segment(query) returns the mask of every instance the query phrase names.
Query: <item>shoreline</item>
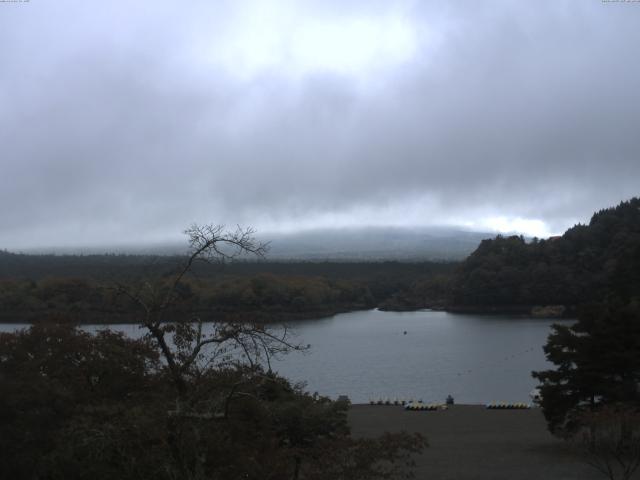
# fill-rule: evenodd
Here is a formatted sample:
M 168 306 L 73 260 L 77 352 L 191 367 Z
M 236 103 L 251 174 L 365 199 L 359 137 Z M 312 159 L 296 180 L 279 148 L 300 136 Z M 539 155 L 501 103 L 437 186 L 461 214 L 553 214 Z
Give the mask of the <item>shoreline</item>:
M 252 317 L 256 323 L 267 324 L 285 323 L 293 321 L 308 320 L 317 320 L 345 313 L 374 310 L 386 312 L 406 312 L 433 311 L 467 315 L 508 315 L 523 318 L 556 319 L 575 319 L 575 308 L 570 307 L 560 313 L 548 308 L 557 306 L 540 307 L 522 306 L 501 307 L 447 306 L 394 307 L 384 306 L 365 306 L 359 305 L 350 307 L 344 306 L 303 312 L 283 311 L 277 312 L 251 311 L 219 312 L 202 321 L 206 323 L 221 321 L 220 317 L 228 316 L 225 321 L 232 322 L 242 322 L 244 317 Z M 110 325 L 139 323 L 136 319 L 136 314 L 125 312 L 88 312 L 82 315 L 85 320 L 79 320 L 80 314 L 76 313 L 67 316 L 53 312 L 35 312 L 23 313 L 15 312 L 9 313 L 3 311 L 0 315 L 0 324 L 20 324 L 29 325 L 45 322 L 52 320 L 81 325 Z
M 127 312 L 88 312 L 84 314 L 59 314 L 55 312 L 44 312 L 14 313 L 1 312 L 0 317 L 0 324 L 18 324 L 31 325 L 51 321 L 83 325 L 112 325 L 141 323 L 137 319 L 139 315 Z M 204 324 L 220 321 L 227 321 L 231 323 L 245 321 L 242 319 L 253 317 L 254 323 L 269 324 L 285 323 L 302 320 L 316 320 L 334 316 L 338 314 L 372 310 L 378 307 L 360 307 L 354 308 L 337 307 L 303 312 L 279 312 L 251 311 L 217 312 L 207 318 L 202 315 Z M 176 312 L 177 317 L 186 312 Z M 81 315 L 85 320 L 80 320 Z

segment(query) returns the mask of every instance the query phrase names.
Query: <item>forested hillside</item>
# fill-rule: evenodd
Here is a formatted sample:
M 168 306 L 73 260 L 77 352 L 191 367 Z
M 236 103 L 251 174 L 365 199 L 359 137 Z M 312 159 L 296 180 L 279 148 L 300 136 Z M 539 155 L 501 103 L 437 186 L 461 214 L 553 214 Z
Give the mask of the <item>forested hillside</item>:
M 327 316 L 339 312 L 395 304 L 394 299 L 418 285 L 429 283 L 441 284 L 436 279 L 453 271 L 454 264 L 431 262 L 409 263 L 387 262 L 356 263 L 352 262 L 256 262 L 243 261 L 227 263 L 198 263 L 180 291 L 180 301 L 173 306 L 177 313 L 190 313 L 208 320 L 236 318 L 269 321 Z M 121 322 L 134 321 L 135 304 L 129 298 L 118 294 L 118 285 L 139 286 L 149 281 L 161 290 L 184 258 L 180 257 L 163 257 L 124 255 L 90 255 L 86 256 L 24 255 L 0 252 L 0 321 L 37 321 L 52 317 L 64 318 L 82 322 Z
M 576 225 L 560 237 L 527 242 L 522 236 L 498 237 L 492 240 L 484 240 L 473 254 L 459 266 L 452 283 L 450 302 L 454 309 L 526 308 L 536 305 L 562 305 L 571 310 L 574 306 L 590 301 L 603 300 L 607 297 L 614 295 L 624 302 L 640 295 L 640 198 L 634 198 L 615 207 L 598 211 L 592 217 L 588 225 Z
M 455 311 L 494 311 L 529 313 L 537 306 L 558 306 L 553 311 L 542 309 L 540 314 L 573 315 L 576 306 L 593 301 L 601 301 L 613 295 L 625 302 L 640 295 L 640 198 L 634 198 L 617 206 L 596 212 L 588 225 L 576 225 L 559 237 L 527 240 L 521 236 L 499 237 L 482 241 L 477 249 L 462 263 L 416 262 L 293 262 L 245 261 L 196 265 L 183 293 L 183 301 L 177 308 L 198 313 L 212 319 L 224 315 L 249 315 L 266 320 L 322 316 L 341 311 L 377 307 L 388 309 L 444 308 Z M 152 280 L 160 283 L 175 272 L 183 257 L 126 255 L 26 255 L 0 252 L 0 318 L 5 321 L 62 314 L 95 321 L 126 321 L 132 306 L 126 298 L 115 298 L 112 286 Z

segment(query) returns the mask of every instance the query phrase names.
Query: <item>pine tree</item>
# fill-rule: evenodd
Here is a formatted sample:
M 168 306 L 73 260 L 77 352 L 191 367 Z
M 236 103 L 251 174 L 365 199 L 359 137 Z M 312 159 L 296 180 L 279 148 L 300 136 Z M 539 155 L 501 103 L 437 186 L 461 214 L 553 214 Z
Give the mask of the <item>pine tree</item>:
M 554 433 L 572 433 L 579 425 L 579 419 L 585 411 L 592 411 L 609 404 L 624 404 L 640 407 L 640 304 L 633 301 L 623 306 L 610 301 L 606 303 L 590 305 L 582 309 L 578 322 L 571 326 L 555 325 L 544 349 L 548 360 L 557 366 L 555 370 L 533 372 L 533 376 L 541 381 L 542 407 L 550 429 Z

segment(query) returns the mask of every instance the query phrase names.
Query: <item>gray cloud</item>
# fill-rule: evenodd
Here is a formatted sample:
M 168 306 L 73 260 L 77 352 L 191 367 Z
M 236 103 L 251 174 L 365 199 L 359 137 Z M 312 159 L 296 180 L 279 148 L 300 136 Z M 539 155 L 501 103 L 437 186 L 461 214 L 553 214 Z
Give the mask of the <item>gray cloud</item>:
M 172 237 L 192 221 L 252 224 L 264 229 L 341 225 L 459 223 L 486 228 L 494 217 L 542 221 L 551 233 L 587 219 L 592 211 L 640 193 L 640 137 L 636 132 L 640 119 L 640 65 L 637 61 L 639 6 L 631 4 L 549 1 L 526 4 L 509 2 L 398 3 L 343 2 L 273 2 L 274 18 L 252 13 L 258 3 L 195 3 L 188 9 L 176 4 L 105 2 L 93 5 L 74 1 L 32 2 L 0 6 L 0 143 L 2 150 L 0 185 L 0 246 L 146 241 Z M 328 62 L 344 53 L 318 50 L 318 66 L 295 51 L 294 26 L 308 20 L 336 26 L 347 19 L 364 19 L 389 30 L 403 24 L 408 36 L 397 41 L 411 40 L 410 53 L 380 51 L 353 72 L 344 61 L 334 70 Z M 358 37 L 343 45 L 353 62 L 358 63 Z M 255 44 L 241 44 L 249 35 L 257 35 Z

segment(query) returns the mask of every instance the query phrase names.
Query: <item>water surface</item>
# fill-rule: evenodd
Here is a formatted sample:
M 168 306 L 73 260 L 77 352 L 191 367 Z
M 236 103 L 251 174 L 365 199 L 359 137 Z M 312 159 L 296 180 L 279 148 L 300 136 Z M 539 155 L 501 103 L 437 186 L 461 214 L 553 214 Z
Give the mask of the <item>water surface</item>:
M 412 312 L 384 312 L 374 310 L 343 314 L 321 320 L 297 322 L 293 324 L 300 340 L 312 346 L 309 354 L 292 354 L 274 368 L 292 380 L 307 380 L 309 390 L 333 396 L 346 393 L 354 402 L 359 403 L 380 397 L 420 398 L 426 401 L 442 401 L 449 393 L 460 403 L 486 403 L 492 401 L 527 401 L 529 393 L 537 384 L 530 374 L 532 370 L 549 368 L 542 349 L 554 320 L 529 319 L 504 316 L 463 315 L 432 311 Z
M 291 322 L 297 342 L 312 345 L 307 353 L 293 352 L 272 363 L 273 369 L 294 381 L 307 381 L 307 390 L 334 397 L 343 394 L 348 395 L 355 404 L 379 398 L 413 398 L 431 402 L 442 402 L 449 393 L 460 403 L 486 403 L 492 401 L 529 401 L 528 394 L 537 384 L 530 374 L 532 370 L 549 368 L 542 349 L 553 323 L 568 323 L 566 321 L 463 314 L 429 311 L 407 312 L 386 312 L 371 310 L 346 313 L 322 319 Z M 141 334 L 138 325 L 111 325 L 135 338 Z M 0 330 L 10 331 L 25 326 L 17 324 L 3 324 Z M 105 326 L 88 326 L 89 331 Z

